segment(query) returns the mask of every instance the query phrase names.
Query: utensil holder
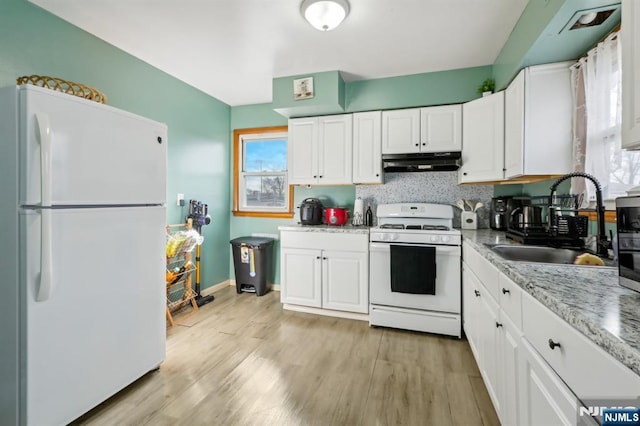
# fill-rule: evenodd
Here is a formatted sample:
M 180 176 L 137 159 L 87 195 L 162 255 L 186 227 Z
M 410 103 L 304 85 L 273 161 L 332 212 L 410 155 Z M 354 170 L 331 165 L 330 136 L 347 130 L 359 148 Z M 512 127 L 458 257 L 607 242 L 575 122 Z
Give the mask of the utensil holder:
M 478 221 L 477 215 L 476 213 L 467 211 L 463 211 L 462 213 L 461 211 L 461 228 L 464 229 L 477 229 L 478 227 L 477 221 Z

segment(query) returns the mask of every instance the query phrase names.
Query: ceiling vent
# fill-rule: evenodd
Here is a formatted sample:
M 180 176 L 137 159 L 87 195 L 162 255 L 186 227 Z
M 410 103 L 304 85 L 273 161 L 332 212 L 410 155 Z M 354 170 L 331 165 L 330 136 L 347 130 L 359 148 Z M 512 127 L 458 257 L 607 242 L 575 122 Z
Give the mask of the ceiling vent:
M 571 18 L 564 27 L 561 32 L 596 26 L 603 24 L 615 12 L 620 8 L 620 5 L 611 5 L 602 7 L 591 9 L 577 11 Z

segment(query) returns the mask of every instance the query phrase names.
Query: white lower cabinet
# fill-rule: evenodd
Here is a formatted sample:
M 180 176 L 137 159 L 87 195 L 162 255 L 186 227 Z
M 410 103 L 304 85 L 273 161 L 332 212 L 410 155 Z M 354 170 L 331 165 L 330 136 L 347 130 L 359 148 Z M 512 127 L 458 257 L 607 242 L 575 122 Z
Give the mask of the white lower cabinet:
M 577 400 L 571 391 L 553 371 L 544 360 L 524 338 L 520 346 L 520 355 L 521 359 L 519 376 L 520 384 L 518 391 L 520 415 L 519 425 L 572 425 L 577 423 Z
M 369 299 L 368 284 L 368 235 L 362 234 L 323 232 L 281 231 L 281 302 L 287 305 L 303 306 L 338 311 L 368 314 Z
M 368 269 L 367 254 L 362 252 L 356 252 L 328 250 L 322 253 L 322 276 L 323 280 L 322 291 L 322 308 L 329 309 L 364 313 L 368 313 Z
M 294 249 L 282 247 L 281 252 L 281 262 L 283 267 L 281 269 L 281 300 L 285 303 L 289 303 L 315 307 L 322 307 L 322 281 L 321 260 L 322 250 L 294 248 Z
M 518 391 L 520 384 L 518 371 L 520 367 L 521 349 L 521 330 L 516 327 L 509 317 L 501 312 L 501 317 L 499 321 L 500 335 L 498 339 L 499 343 L 499 356 L 501 357 L 499 367 L 501 374 L 501 403 L 500 407 L 502 423 L 505 425 L 520 425 L 519 418 L 520 414 L 518 398 Z
M 463 327 L 494 407 L 503 425 L 568 425 L 597 423 L 590 417 L 579 417 L 580 402 L 596 398 L 625 399 L 640 393 L 640 377 L 540 303 L 493 266 L 479 253 L 463 243 Z
M 506 424 L 500 415 L 501 409 L 504 405 L 503 390 L 504 386 L 503 355 L 504 340 L 499 305 L 490 292 L 480 281 L 468 264 L 463 263 L 463 321 L 465 333 L 469 341 L 481 374 L 490 397 L 503 424 Z

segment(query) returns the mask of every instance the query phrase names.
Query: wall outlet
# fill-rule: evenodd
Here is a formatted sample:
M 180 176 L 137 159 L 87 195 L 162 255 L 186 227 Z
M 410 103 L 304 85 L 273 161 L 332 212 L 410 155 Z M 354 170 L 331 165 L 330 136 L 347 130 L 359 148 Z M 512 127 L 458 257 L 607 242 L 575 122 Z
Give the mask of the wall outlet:
M 180 206 L 184 206 L 184 194 L 182 193 L 178 193 L 177 196 L 177 205 Z

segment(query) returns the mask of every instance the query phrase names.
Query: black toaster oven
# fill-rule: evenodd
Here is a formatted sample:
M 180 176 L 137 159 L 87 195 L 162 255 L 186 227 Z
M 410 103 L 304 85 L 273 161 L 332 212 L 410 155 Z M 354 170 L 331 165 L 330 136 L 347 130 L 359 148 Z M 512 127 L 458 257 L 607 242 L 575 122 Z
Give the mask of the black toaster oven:
M 627 197 L 621 197 L 616 199 L 617 241 L 618 249 L 619 281 L 621 285 L 636 291 L 640 292 L 640 196 L 631 196 Z

